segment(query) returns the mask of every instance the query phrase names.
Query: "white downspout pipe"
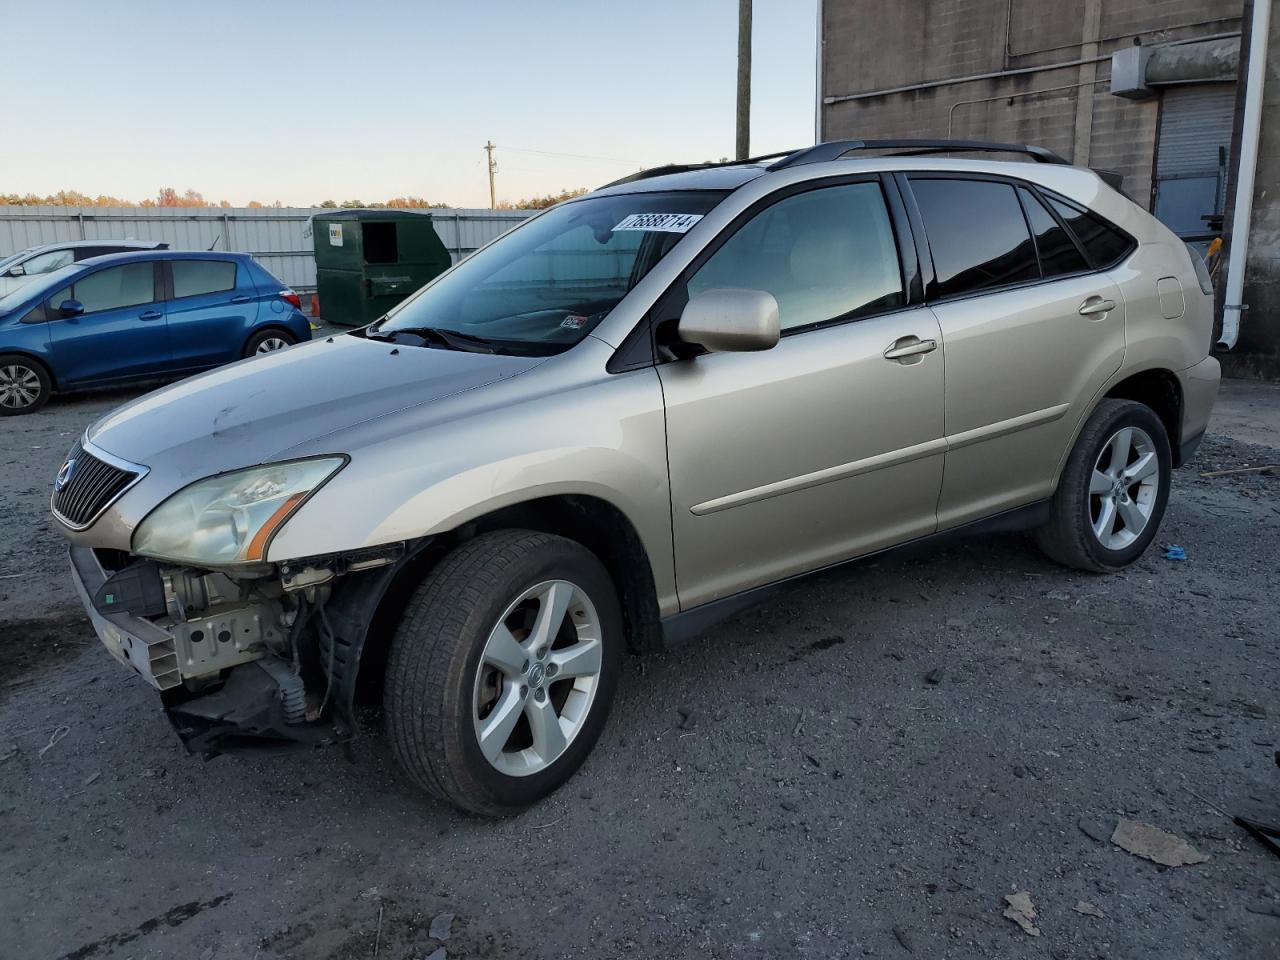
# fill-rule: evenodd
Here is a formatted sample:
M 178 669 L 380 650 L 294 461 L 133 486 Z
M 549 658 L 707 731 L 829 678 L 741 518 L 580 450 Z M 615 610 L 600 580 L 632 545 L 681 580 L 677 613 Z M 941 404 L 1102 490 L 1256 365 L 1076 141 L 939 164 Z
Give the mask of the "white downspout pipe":
M 1231 232 L 1231 241 L 1228 261 L 1222 329 L 1218 344 L 1219 349 L 1230 350 L 1238 340 L 1242 312 L 1248 307 L 1242 303 L 1259 142 L 1267 50 L 1269 42 L 1271 0 L 1254 0 L 1248 56 L 1248 67 L 1242 125 L 1240 156 Z
M 822 120 L 823 100 L 824 44 L 824 7 L 823 0 L 817 0 L 816 7 L 815 74 L 815 145 L 823 142 Z

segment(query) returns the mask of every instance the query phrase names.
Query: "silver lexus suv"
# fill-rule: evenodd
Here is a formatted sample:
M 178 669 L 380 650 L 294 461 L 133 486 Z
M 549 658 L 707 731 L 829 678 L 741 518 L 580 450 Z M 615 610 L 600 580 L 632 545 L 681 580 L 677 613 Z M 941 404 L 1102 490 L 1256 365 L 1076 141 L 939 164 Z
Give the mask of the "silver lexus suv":
M 841 141 L 757 161 L 652 169 L 546 211 L 469 257 L 370 326 L 202 374 L 134 401 L 89 427 L 60 468 L 52 498 L 82 600 L 107 650 L 156 689 L 182 741 L 205 756 L 270 739 L 308 746 L 356 739 L 360 704 L 381 702 L 383 727 L 409 777 L 432 794 L 485 816 L 522 810 L 569 779 L 601 733 L 627 651 L 643 653 L 758 599 L 766 586 L 902 545 L 960 531 L 1028 528 L 1053 560 L 1085 571 L 1112 572 L 1138 559 L 1157 533 L 1175 469 L 1196 450 L 1218 388 L 1209 280 L 1200 261 L 1176 236 L 1097 175 L 1035 147 L 932 141 Z

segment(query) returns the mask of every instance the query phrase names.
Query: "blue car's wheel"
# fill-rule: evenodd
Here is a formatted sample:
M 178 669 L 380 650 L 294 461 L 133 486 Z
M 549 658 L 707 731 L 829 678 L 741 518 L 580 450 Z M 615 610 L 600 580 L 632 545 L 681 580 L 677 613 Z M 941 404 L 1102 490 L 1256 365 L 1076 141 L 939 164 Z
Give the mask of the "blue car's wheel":
M 0 415 L 18 415 L 34 412 L 46 403 L 52 391 L 52 383 L 49 374 L 41 364 L 21 355 L 6 354 L 0 356 Z
M 245 348 L 244 354 L 245 358 L 260 354 L 272 352 L 293 345 L 296 341 L 295 337 L 282 329 L 273 328 L 261 331 L 250 338 Z

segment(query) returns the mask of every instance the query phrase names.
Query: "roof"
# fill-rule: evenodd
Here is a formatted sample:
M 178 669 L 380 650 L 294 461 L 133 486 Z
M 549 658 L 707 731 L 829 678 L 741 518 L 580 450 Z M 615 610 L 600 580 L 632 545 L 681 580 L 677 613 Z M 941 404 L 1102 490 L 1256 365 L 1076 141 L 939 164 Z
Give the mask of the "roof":
M 149 250 L 162 249 L 168 246 L 167 241 L 158 241 L 110 238 L 90 239 L 53 242 L 29 248 L 32 253 L 48 249 L 72 249 L 84 247 L 109 246 L 115 246 L 133 248 L 140 250 Z
M 247 253 L 222 251 L 175 251 L 167 250 L 142 250 L 135 252 L 121 252 L 102 255 L 84 259 L 73 266 L 89 265 L 96 266 L 114 263 L 124 263 L 140 261 L 165 260 L 205 260 L 214 259 L 243 261 L 252 261 L 252 256 Z
M 1009 174 L 1016 166 L 1017 174 L 1032 180 L 1027 167 L 1037 168 L 1037 173 L 1050 169 L 1072 169 L 1073 165 L 1045 148 L 1032 145 L 963 140 L 897 139 L 891 140 L 850 140 L 825 142 L 786 153 L 735 161 L 654 167 L 601 187 L 594 195 L 649 192 L 668 190 L 732 190 L 766 174 L 817 165 L 826 173 L 836 163 L 841 170 L 921 169 L 921 160 L 930 169 L 975 170 L 974 163 L 984 164 L 993 172 Z M 1120 190 L 1120 177 L 1103 171 L 1090 171 L 1116 189 Z M 991 153 L 1012 154 L 1023 158 L 1017 161 L 986 160 L 984 155 Z M 956 158 L 946 154 L 976 154 L 983 157 L 979 160 Z

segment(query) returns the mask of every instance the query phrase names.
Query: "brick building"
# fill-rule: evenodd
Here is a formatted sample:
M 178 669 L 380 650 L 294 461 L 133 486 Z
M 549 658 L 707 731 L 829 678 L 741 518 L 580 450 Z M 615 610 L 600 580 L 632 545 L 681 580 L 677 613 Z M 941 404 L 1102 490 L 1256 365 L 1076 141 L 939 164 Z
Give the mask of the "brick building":
M 1221 232 L 1230 244 L 1245 107 L 1254 0 L 899 0 L 820 0 L 820 38 L 818 138 L 945 137 L 1041 144 L 1076 162 L 1123 174 L 1125 190 L 1201 250 Z M 1280 123 L 1280 13 L 1256 46 L 1263 51 L 1265 78 L 1243 296 L 1239 340 L 1231 350 L 1218 349 L 1228 374 L 1280 379 Z M 1225 255 L 1216 277 L 1221 328 L 1228 262 Z

